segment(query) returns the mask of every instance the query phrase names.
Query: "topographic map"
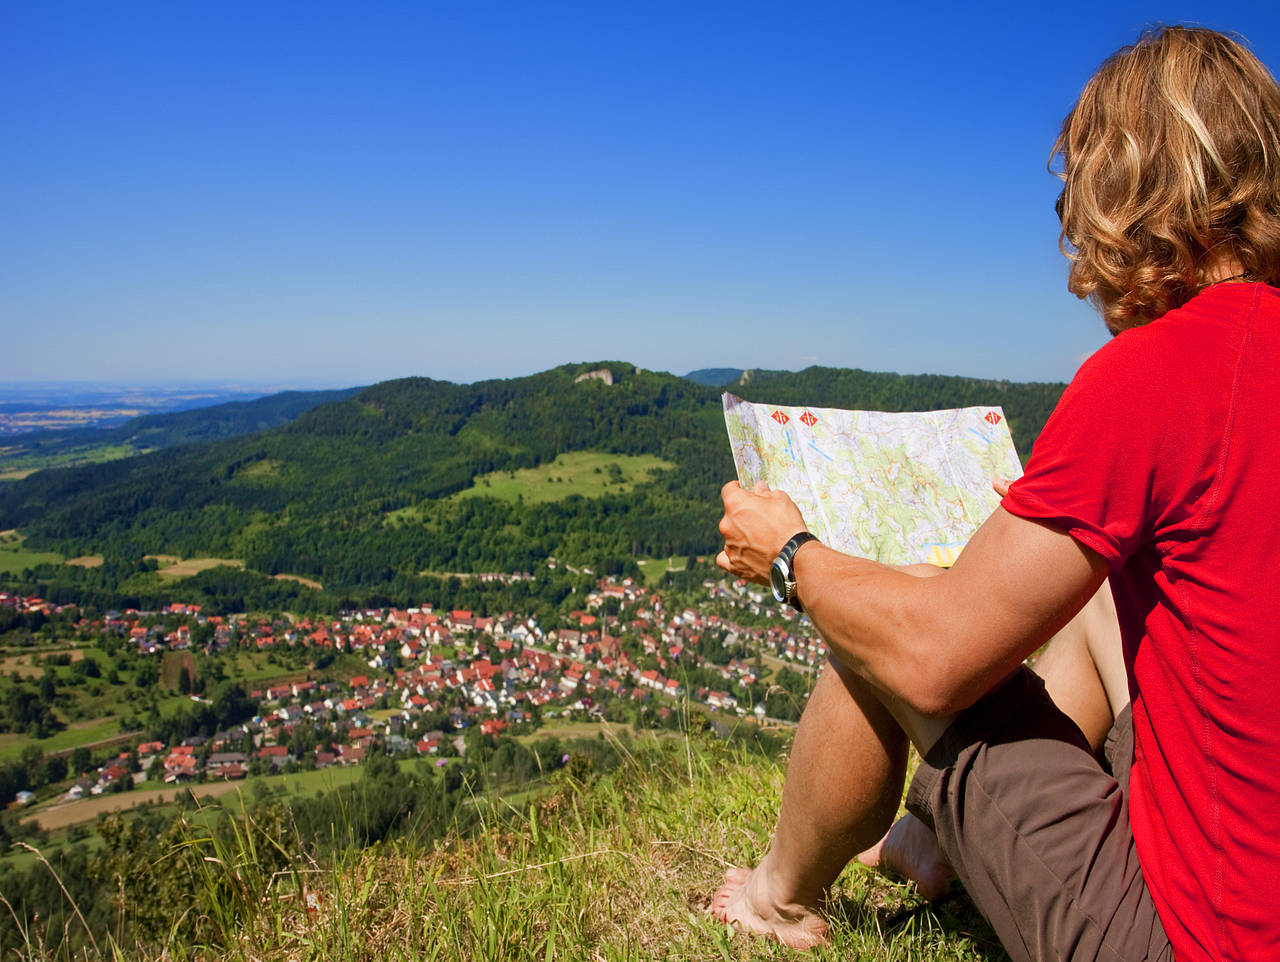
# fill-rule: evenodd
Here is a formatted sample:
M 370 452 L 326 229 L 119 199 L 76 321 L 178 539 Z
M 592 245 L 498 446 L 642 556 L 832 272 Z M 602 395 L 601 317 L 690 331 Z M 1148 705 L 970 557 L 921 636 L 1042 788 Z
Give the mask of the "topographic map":
M 758 480 L 787 492 L 799 507 L 811 531 L 832 548 L 888 564 L 930 563 L 950 566 L 972 533 L 1000 503 L 991 482 L 999 477 L 1009 482 L 1023 474 L 1002 409 L 998 407 L 977 407 L 926 412 L 893 413 L 753 404 L 727 393 L 723 397 L 725 420 L 741 485 L 750 489 Z

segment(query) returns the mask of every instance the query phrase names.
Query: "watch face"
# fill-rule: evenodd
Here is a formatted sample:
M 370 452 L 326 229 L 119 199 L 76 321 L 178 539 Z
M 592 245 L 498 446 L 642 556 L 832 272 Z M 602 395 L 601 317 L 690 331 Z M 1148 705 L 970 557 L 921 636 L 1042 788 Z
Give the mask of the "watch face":
M 787 582 L 789 574 L 781 560 L 777 559 L 771 568 L 770 579 L 772 593 L 778 602 L 783 603 L 787 602 Z

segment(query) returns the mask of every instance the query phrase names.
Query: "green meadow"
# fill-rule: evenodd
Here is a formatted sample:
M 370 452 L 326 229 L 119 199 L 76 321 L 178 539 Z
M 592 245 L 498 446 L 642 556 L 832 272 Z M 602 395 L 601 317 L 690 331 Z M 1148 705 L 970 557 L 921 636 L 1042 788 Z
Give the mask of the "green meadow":
M 18 757 L 26 747 L 34 745 L 46 754 L 50 754 L 100 742 L 119 734 L 120 724 L 117 718 L 104 718 L 71 723 L 64 729 L 44 739 L 36 739 L 23 734 L 9 732 L 0 735 L 0 761 L 6 761 Z
M 669 571 L 684 571 L 687 565 L 687 558 L 678 556 L 667 558 L 659 558 L 637 559 L 645 585 L 651 588 L 658 587 L 661 583 L 664 575 Z
M 108 462 L 133 456 L 143 452 L 129 444 L 88 443 L 68 447 L 55 454 L 26 453 L 21 445 L 0 446 L 0 480 L 19 480 L 39 470 Z
M 490 497 L 501 500 L 534 503 L 557 501 L 576 494 L 585 498 L 595 498 L 610 494 L 626 493 L 639 484 L 650 479 L 654 473 L 674 467 L 668 462 L 653 455 L 619 455 L 594 452 L 573 452 L 560 455 L 553 461 L 534 468 L 495 472 L 478 476 L 473 486 L 453 496 L 457 498 Z
M 53 563 L 61 563 L 64 559 L 62 555 L 54 552 L 46 552 L 29 550 L 23 547 L 24 537 L 13 531 L 0 532 L 0 574 L 16 574 L 40 564 Z

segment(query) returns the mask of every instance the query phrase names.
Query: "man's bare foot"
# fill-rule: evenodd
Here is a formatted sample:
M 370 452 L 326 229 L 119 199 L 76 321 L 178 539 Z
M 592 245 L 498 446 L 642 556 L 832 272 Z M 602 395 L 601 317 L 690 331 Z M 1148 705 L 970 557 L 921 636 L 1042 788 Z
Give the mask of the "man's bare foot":
M 857 856 L 857 860 L 866 866 L 892 872 L 914 882 L 920 894 L 927 899 L 935 899 L 943 894 L 953 873 L 938 845 L 936 838 L 927 826 L 912 815 L 907 814 L 892 825 L 886 834 L 876 845 Z
M 726 872 L 724 885 L 713 895 L 710 910 L 716 919 L 757 935 L 772 936 L 786 946 L 797 949 L 807 949 L 827 943 L 827 923 L 813 907 L 779 901 L 770 896 L 767 857 L 754 870 L 733 867 Z

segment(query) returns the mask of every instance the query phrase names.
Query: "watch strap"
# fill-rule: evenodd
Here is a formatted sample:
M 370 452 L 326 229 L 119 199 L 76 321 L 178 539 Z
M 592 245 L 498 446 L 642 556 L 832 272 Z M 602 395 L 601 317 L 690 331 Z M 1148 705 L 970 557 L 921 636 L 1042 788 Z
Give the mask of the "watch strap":
M 800 546 L 810 541 L 818 540 L 814 534 L 806 530 L 797 533 L 785 544 L 779 553 L 775 562 L 782 562 L 791 577 L 786 581 L 787 587 L 787 596 L 784 600 L 798 611 L 803 612 L 803 608 L 795 595 L 796 579 L 795 581 L 793 559 Z

